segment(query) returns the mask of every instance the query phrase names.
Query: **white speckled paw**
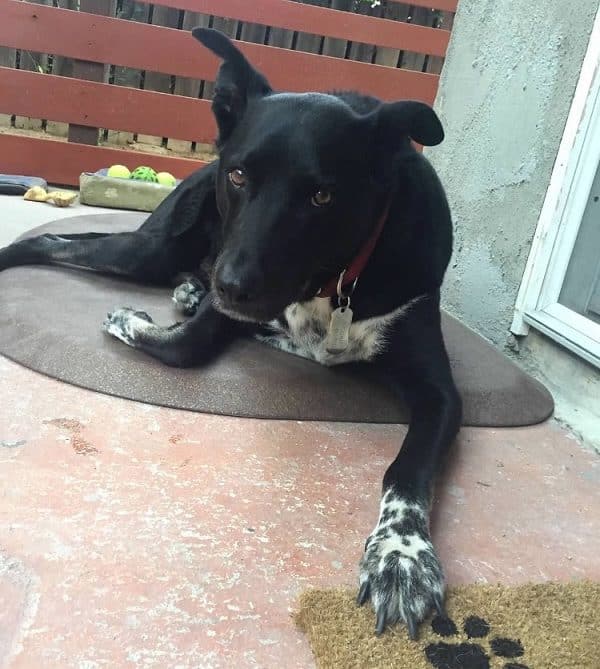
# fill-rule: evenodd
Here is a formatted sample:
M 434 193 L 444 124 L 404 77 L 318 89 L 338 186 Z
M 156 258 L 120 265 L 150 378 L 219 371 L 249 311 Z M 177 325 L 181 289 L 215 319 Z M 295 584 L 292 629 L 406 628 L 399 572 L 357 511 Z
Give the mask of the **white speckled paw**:
M 108 314 L 106 319 L 103 323 L 102 328 L 106 333 L 122 341 L 129 346 L 135 346 L 136 337 L 140 331 L 147 329 L 149 324 L 153 323 L 152 319 L 146 312 L 138 311 L 128 307 L 118 308 Z
M 200 283 L 191 280 L 187 280 L 175 288 L 173 294 L 172 299 L 178 310 L 186 315 L 190 316 L 194 314 L 206 293 L 206 291 Z
M 360 564 L 360 587 L 358 595 L 359 606 L 370 600 L 376 613 L 376 633 L 381 634 L 387 625 L 402 622 L 406 623 L 411 639 L 417 639 L 417 625 L 434 609 L 443 613 L 444 579 L 440 563 L 430 539 L 427 524 L 427 515 L 419 505 L 407 502 L 388 492 L 384 498 L 378 523 L 373 532 L 367 540 L 363 557 Z

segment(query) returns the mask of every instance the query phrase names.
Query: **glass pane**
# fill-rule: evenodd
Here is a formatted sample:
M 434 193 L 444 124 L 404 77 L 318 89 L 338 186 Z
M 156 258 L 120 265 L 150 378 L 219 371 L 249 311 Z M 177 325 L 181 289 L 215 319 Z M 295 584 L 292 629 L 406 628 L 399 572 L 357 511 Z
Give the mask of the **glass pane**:
M 580 314 L 600 324 L 600 166 L 598 167 L 592 187 L 560 295 L 559 302 Z

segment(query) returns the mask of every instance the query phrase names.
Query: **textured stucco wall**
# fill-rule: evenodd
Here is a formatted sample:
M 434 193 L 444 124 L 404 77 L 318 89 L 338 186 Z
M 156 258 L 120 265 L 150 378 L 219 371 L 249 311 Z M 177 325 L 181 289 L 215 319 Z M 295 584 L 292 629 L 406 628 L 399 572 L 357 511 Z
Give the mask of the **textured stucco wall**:
M 436 105 L 447 134 L 443 144 L 426 152 L 446 186 L 455 222 L 455 251 L 447 276 L 443 298 L 446 308 L 511 355 L 518 355 L 509 332 L 514 305 L 530 247 L 598 6 L 598 0 L 578 0 L 577 4 L 556 0 L 533 3 L 527 0 L 460 0 Z M 600 378 L 598 372 L 537 334 L 522 345 L 519 360 L 528 369 L 548 372 L 548 357 L 558 356 L 565 363 L 544 379 L 556 393 L 576 373 L 597 397 L 600 392 Z M 561 397 L 557 397 L 559 417 L 572 422 Z
M 460 0 L 452 38 L 436 104 L 447 134 L 443 144 L 426 152 L 445 184 L 452 208 L 456 227 L 455 254 L 447 276 L 444 298 L 448 308 L 499 346 L 505 343 L 518 289 L 586 48 L 598 0 L 580 0 L 572 4 L 557 0 L 533 3 L 528 0 Z

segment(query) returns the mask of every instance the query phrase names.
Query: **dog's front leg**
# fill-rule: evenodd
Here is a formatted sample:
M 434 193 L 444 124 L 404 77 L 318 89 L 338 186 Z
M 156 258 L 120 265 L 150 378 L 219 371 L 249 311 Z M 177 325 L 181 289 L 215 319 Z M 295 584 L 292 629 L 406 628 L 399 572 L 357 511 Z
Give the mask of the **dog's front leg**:
M 127 344 L 148 354 L 171 366 L 182 367 L 189 367 L 202 364 L 217 355 L 240 331 L 240 324 L 232 320 L 215 310 L 208 295 L 200 304 L 194 316 L 184 322 L 165 327 L 155 324 L 147 313 L 129 308 L 119 308 L 109 314 L 103 325 L 104 331 Z
M 388 350 L 380 361 L 390 375 L 392 384 L 407 400 L 411 410 L 411 418 L 408 432 L 398 455 L 385 473 L 378 522 L 367 540 L 360 566 L 360 586 L 357 603 L 362 604 L 370 599 L 376 614 L 376 632 L 380 635 L 388 624 L 405 621 L 412 640 L 416 638 L 418 625 L 433 609 L 443 612 L 444 584 L 443 571 L 431 541 L 429 529 L 429 510 L 434 479 L 445 455 L 457 434 L 461 418 L 461 401 L 453 382 L 435 304 L 421 306 L 408 322 L 400 324 L 391 339 Z M 434 310 L 423 318 L 429 308 Z

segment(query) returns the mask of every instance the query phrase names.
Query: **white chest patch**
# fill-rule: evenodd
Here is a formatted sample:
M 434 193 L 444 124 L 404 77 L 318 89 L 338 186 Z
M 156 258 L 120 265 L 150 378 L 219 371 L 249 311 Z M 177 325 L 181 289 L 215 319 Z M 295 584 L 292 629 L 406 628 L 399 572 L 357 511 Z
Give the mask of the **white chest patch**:
M 385 349 L 387 332 L 394 321 L 406 314 L 415 303 L 421 300 L 423 296 L 419 296 L 391 312 L 380 316 L 352 322 L 349 331 L 348 346 L 344 352 L 333 354 L 326 350 L 325 342 L 333 309 L 329 299 L 317 298 L 305 303 L 295 303 L 285 309 L 286 328 L 278 320 L 267 324 L 272 333 L 256 335 L 259 340 L 282 350 L 320 363 L 328 366 L 358 361 L 369 361 Z

